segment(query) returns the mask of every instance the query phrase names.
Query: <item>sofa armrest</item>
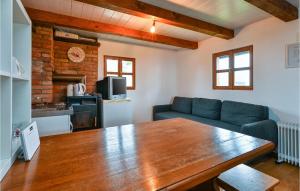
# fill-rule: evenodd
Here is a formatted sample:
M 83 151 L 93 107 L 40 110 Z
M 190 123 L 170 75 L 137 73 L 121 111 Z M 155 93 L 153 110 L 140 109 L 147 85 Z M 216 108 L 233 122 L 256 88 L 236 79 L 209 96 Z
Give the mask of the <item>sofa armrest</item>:
M 278 136 L 277 125 L 275 121 L 271 120 L 264 120 L 258 122 L 250 123 L 242 125 L 242 133 L 252 136 L 267 140 L 272 141 L 273 143 L 277 145 Z
M 171 109 L 171 104 L 168 104 L 164 105 L 157 105 L 153 106 L 153 120 L 155 120 L 155 114 L 157 113 L 170 111 Z

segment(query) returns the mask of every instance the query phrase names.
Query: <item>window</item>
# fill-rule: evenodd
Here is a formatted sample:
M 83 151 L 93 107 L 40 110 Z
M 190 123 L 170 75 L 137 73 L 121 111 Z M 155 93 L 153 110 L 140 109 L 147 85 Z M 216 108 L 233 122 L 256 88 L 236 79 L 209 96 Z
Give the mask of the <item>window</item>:
M 135 58 L 130 58 L 113 56 L 109 56 L 105 55 L 104 58 L 104 76 L 113 76 L 126 77 L 126 81 L 127 89 L 132 90 L 136 89 L 135 88 Z
M 213 89 L 218 89 L 239 90 L 252 90 L 253 88 L 253 46 L 248 46 L 246 47 L 240 48 L 213 54 Z

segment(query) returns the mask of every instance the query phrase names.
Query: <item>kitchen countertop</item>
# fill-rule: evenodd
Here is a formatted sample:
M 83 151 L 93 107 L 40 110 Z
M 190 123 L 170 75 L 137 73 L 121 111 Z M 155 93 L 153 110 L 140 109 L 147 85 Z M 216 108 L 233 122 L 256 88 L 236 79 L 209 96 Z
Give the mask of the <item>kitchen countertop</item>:
M 32 108 L 32 116 L 33 118 L 40 117 L 46 117 L 55 116 L 68 115 L 72 115 L 74 113 L 72 109 L 67 108 L 58 110 L 56 107 L 49 107 L 45 108 Z
M 103 99 L 103 103 L 115 103 L 126 102 L 130 102 L 131 100 L 131 99 L 127 97 L 127 98 L 118 99 L 104 100 Z

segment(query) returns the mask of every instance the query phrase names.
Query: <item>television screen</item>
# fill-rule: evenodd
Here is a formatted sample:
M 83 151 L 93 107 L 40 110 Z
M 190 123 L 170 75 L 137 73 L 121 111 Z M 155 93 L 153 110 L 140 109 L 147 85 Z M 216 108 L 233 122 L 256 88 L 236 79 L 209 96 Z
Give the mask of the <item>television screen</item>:
M 117 79 L 112 79 L 113 83 L 112 81 L 113 96 L 114 95 L 126 94 L 126 78 L 115 78 Z

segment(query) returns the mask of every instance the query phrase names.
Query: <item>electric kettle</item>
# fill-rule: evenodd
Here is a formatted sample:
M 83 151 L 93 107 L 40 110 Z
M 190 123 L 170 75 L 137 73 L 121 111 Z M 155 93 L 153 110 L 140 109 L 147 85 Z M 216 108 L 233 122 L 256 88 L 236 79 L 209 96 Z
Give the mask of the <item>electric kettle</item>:
M 77 83 L 79 84 L 74 84 L 74 90 L 73 88 L 74 92 L 74 96 L 83 96 L 86 90 L 86 88 L 85 84 L 81 83 Z
M 67 89 L 67 96 L 73 96 L 74 94 L 74 85 L 72 84 L 68 84 Z

